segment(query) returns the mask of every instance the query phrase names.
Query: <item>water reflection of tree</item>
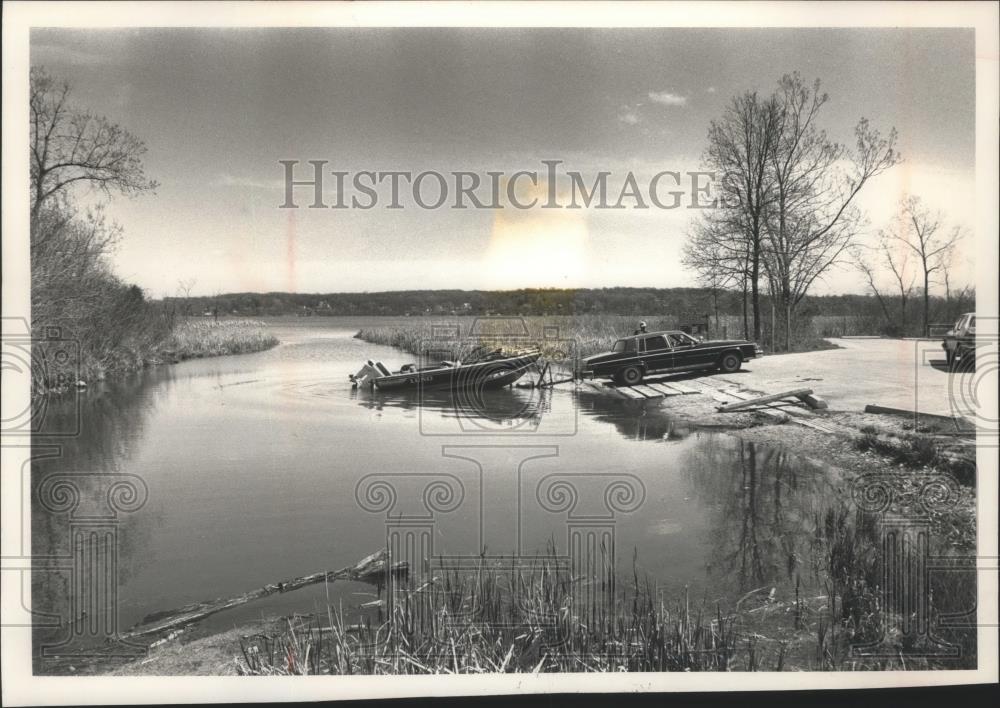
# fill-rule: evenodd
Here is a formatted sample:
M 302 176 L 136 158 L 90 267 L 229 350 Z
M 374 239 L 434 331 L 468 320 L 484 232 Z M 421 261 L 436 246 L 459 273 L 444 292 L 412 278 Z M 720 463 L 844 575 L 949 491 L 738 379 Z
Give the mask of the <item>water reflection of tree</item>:
M 832 488 L 819 471 L 798 459 L 782 448 L 765 446 L 723 436 L 713 436 L 693 450 L 698 457 L 691 480 L 695 492 L 714 510 L 715 518 L 712 527 L 712 568 L 718 580 L 736 584 L 734 589 L 741 592 L 795 578 L 800 565 L 809 552 L 819 508 L 831 498 Z
M 143 477 L 143 470 L 131 468 L 130 463 L 149 416 L 174 385 L 173 371 L 165 368 L 96 385 L 86 392 L 53 398 L 47 402 L 41 429 L 34 439 L 30 475 L 31 509 L 32 553 L 37 557 L 66 557 L 70 552 L 69 513 L 54 513 L 40 505 L 38 493 L 39 488 L 51 475 L 92 472 L 96 475 L 73 474 L 72 479 L 81 499 L 80 513 L 85 513 L 106 496 L 110 474 L 126 472 Z M 135 513 L 118 515 L 117 580 L 120 589 L 144 564 L 153 525 L 149 506 Z M 43 566 L 32 572 L 32 609 L 38 612 L 55 613 L 65 622 L 69 621 L 70 591 L 67 572 L 47 570 Z M 35 632 L 35 647 L 57 640 L 67 632 L 66 626 L 55 629 L 40 629 Z M 78 429 L 77 435 L 59 437 L 55 434 Z

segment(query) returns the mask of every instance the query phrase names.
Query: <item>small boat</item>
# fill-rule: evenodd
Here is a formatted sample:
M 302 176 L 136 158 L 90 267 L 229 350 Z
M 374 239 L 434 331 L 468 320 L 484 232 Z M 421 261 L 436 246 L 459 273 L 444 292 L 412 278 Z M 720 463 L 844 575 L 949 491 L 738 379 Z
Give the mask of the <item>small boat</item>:
M 380 362 L 368 361 L 357 374 L 349 376 L 355 387 L 370 386 L 380 390 L 427 389 L 484 389 L 505 387 L 522 377 L 541 355 L 536 351 L 503 354 L 499 349 L 469 361 L 444 361 L 436 365 L 421 367 L 411 364 L 401 367 L 399 371 L 392 372 Z

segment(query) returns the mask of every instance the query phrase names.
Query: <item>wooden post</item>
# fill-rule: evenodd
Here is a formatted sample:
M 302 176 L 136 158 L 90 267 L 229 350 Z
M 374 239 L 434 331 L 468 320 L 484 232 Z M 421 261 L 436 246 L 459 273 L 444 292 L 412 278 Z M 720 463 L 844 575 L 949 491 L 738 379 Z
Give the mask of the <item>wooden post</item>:
M 545 377 L 549 369 L 549 362 L 546 362 L 542 370 L 538 380 L 538 387 L 542 387 L 544 385 Z

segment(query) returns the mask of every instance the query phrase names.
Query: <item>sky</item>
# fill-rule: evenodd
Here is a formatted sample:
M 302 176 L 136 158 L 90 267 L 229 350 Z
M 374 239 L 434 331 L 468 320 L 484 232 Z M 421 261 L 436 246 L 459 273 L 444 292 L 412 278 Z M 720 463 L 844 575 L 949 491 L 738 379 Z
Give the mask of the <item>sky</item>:
M 444 288 L 689 286 L 697 283 L 681 262 L 682 246 L 699 209 L 549 210 L 420 208 L 405 196 L 402 209 L 391 209 L 384 186 L 375 209 L 308 209 L 310 189 L 295 190 L 300 209 L 284 209 L 284 160 L 300 160 L 299 178 L 310 176 L 306 160 L 326 160 L 331 171 L 474 171 L 545 171 L 541 159 L 561 160 L 560 170 L 578 170 L 589 184 L 600 171 L 610 171 L 613 196 L 630 170 L 647 177 L 660 171 L 699 171 L 710 121 L 721 116 L 732 97 L 748 89 L 769 93 L 783 74 L 798 70 L 808 82 L 817 77 L 830 97 L 819 122 L 835 140 L 850 141 L 855 123 L 864 116 L 883 132 L 896 126 L 904 162 L 868 185 L 858 201 L 870 223 L 860 238 L 868 239 L 891 218 L 904 191 L 917 194 L 950 224 L 971 226 L 974 203 L 974 39 L 972 30 L 896 29 L 314 29 L 178 29 L 34 29 L 31 42 L 32 63 L 71 83 L 73 103 L 110 118 L 146 141 L 145 172 L 161 184 L 155 195 L 113 198 L 108 210 L 125 231 L 113 263 L 117 273 L 155 296 L 177 295 L 180 280 L 195 280 L 191 295 L 244 291 L 342 292 Z M 816 293 L 863 292 L 864 284 L 846 267 L 831 271 Z M 972 283 L 975 274 L 969 257 L 957 254 L 954 280 Z

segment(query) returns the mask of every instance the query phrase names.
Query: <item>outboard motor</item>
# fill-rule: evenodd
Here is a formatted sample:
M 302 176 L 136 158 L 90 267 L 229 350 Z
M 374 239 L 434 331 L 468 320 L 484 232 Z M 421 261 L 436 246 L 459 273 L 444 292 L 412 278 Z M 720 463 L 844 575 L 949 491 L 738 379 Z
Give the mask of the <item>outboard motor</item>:
M 364 385 L 373 386 L 374 380 L 383 376 L 382 372 L 377 368 L 374 363 L 369 360 L 359 371 L 357 374 L 349 375 L 350 380 L 352 381 L 355 388 Z

